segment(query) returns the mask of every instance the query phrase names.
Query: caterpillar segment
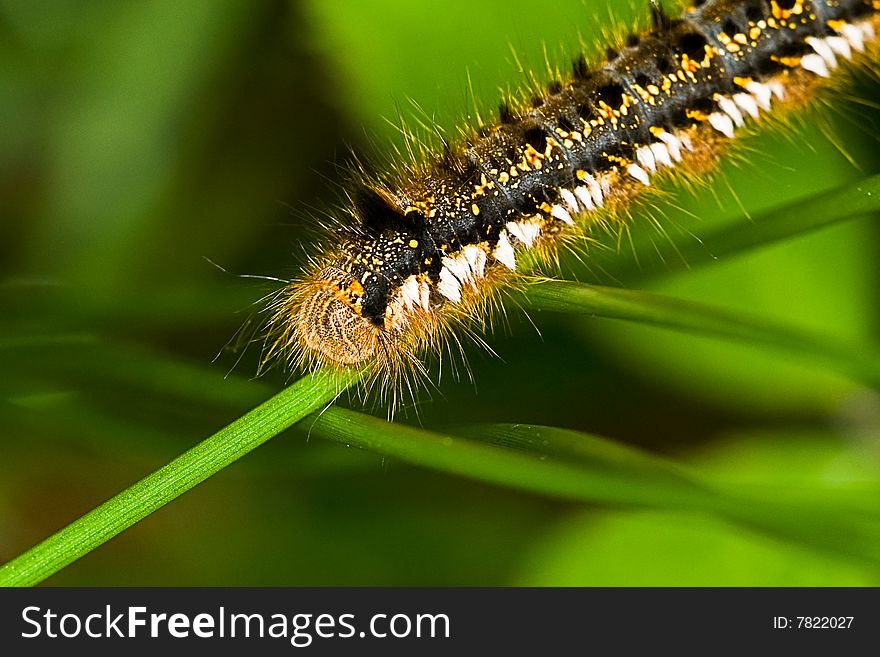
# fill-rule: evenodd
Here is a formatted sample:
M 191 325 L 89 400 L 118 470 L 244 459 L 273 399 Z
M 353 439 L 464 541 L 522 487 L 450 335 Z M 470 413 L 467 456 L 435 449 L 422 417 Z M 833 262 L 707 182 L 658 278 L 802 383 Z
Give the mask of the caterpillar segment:
M 516 283 L 524 253 L 551 258 L 560 241 L 599 222 L 652 185 L 656 176 L 664 172 L 710 169 L 739 132 L 769 116 L 797 106 L 830 83 L 851 60 L 876 58 L 880 0 L 707 0 L 672 18 L 656 11 L 654 26 L 594 69 L 578 57 L 571 78 L 522 108 L 503 107 L 499 123 L 420 168 L 394 188 L 368 185 L 342 213 L 351 221 L 328 252 L 317 257 L 309 272 L 285 288 L 272 305 L 271 334 L 265 353 L 267 360 L 283 354 L 294 367 L 372 367 L 378 375 L 396 379 L 404 369 L 419 369 L 424 352 L 439 348 L 464 321 L 484 317 L 495 290 Z

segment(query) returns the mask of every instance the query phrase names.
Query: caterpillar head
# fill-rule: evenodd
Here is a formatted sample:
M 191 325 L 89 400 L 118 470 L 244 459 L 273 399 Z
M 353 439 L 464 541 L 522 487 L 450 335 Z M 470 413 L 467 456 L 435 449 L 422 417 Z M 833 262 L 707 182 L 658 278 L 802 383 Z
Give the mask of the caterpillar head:
M 269 352 L 281 350 L 294 354 L 294 358 L 305 363 L 311 362 L 338 367 L 356 366 L 366 363 L 375 356 L 380 339 L 380 329 L 360 313 L 364 292 L 361 284 L 339 269 L 328 267 L 309 278 L 287 287 L 278 302 L 271 322 L 275 339 Z

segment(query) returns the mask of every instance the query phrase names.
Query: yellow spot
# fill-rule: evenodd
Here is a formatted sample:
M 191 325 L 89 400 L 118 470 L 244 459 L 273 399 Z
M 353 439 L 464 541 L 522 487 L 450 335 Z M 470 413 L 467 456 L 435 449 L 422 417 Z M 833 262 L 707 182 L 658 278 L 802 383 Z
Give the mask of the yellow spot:
M 529 143 L 523 153 L 524 158 L 520 165 L 523 170 L 528 170 L 529 165 L 537 169 L 541 169 L 541 160 L 546 156 L 539 152 Z
M 798 67 L 802 58 L 795 56 L 774 56 L 770 59 L 772 59 L 787 67 L 792 68 Z
M 474 202 L 471 207 L 472 211 L 475 216 L 478 215 L 479 215 L 479 207 Z
M 418 241 L 414 239 L 411 239 L 409 243 L 410 248 L 416 249 L 419 245 Z

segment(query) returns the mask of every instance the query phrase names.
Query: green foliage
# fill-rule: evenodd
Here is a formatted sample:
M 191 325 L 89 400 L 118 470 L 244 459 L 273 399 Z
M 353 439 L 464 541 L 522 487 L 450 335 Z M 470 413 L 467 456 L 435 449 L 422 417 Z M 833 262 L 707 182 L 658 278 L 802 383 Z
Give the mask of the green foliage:
M 342 376 L 319 371 L 300 380 L 153 473 L 114 497 L 16 559 L 0 567 L 0 584 L 13 585 L 35 584 L 90 551 L 227 466 L 312 412 L 333 401 L 344 388 L 358 379 L 357 375 Z
M 875 271 L 880 184 L 876 144 L 842 122 L 834 130 L 847 156 L 820 134 L 819 116 L 744 139 L 742 161 L 726 163 L 717 182 L 692 195 L 684 188 L 637 210 L 629 233 L 592 244 L 587 263 L 566 268 L 584 282 L 542 282 L 508 301 L 508 327 L 488 339 L 501 359 L 468 352 L 475 383 L 443 376 L 435 396 L 390 422 L 335 404 L 232 465 L 233 461 L 333 399 L 346 382 L 321 374 L 290 385 L 278 370 L 254 381 L 259 348 L 241 351 L 259 321 L 257 299 L 275 287 L 220 272 L 205 257 L 234 273 L 295 276 L 311 221 L 285 207 L 328 207 L 341 153 L 367 130 L 383 153 L 406 142 L 383 118 L 416 115 L 450 129 L 475 103 L 487 115 L 501 94 L 526 82 L 514 59 L 546 80 L 544 60 L 565 65 L 563 54 L 598 38 L 606 16 L 575 0 L 551 5 L 470 4 L 219 2 L 56 6 L 51 21 L 28 3 L 0 2 L 0 198 L 0 451 L 0 562 L 0 584 L 33 584 L 50 576 L 51 584 L 531 585 L 877 585 L 880 537 L 880 418 Z M 860 130 L 876 125 L 876 82 L 855 92 L 867 102 L 857 110 Z M 243 323 L 246 328 L 212 366 L 214 355 Z M 611 14 L 628 21 L 635 10 L 614 4 Z

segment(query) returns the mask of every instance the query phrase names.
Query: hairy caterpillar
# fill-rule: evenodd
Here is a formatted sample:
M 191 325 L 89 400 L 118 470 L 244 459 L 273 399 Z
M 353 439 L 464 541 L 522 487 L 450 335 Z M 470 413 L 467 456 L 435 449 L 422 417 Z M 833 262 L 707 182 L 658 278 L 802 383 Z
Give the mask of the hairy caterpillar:
M 497 123 L 420 165 L 405 168 L 393 184 L 371 181 L 352 191 L 332 241 L 303 277 L 284 288 L 271 305 L 271 329 L 264 360 L 285 356 L 293 367 L 365 367 L 391 387 L 408 372 L 422 372 L 422 355 L 455 341 L 459 330 L 486 317 L 499 291 L 517 283 L 523 274 L 522 259 L 552 260 L 561 244 L 598 228 L 615 227 L 633 198 L 651 187 L 655 173 L 710 170 L 740 129 L 805 103 L 821 88 L 835 81 L 839 64 L 850 59 L 868 60 L 876 52 L 879 0 L 711 0 L 688 9 L 676 19 L 655 10 L 653 30 L 629 39 L 625 46 L 595 68 L 576 58 L 570 79 L 517 106 L 503 105 Z

